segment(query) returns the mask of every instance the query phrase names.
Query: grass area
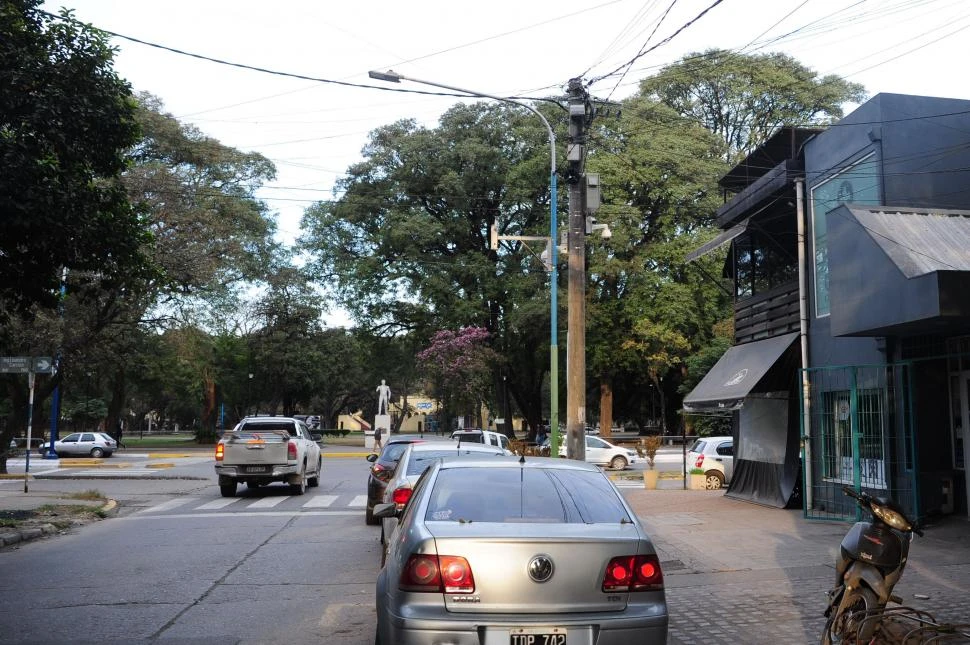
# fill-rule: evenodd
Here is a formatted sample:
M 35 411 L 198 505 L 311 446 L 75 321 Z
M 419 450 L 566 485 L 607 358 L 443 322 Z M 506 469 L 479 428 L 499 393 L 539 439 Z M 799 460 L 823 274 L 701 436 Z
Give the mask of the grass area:
M 89 490 L 68 494 L 67 497 L 71 499 L 86 500 L 103 500 L 107 498 L 99 491 L 95 489 L 89 489 Z
M 197 443 L 193 434 L 175 434 L 139 436 L 126 434 L 122 437 L 122 441 L 127 449 L 138 448 L 143 448 L 147 449 L 154 448 L 198 447 L 200 444 Z
M 100 506 L 61 504 L 47 504 L 32 510 L 14 510 L 0 511 L 0 528 L 16 528 L 36 526 L 44 524 L 51 524 L 60 529 L 87 523 L 107 517 Z M 102 497 L 75 497 L 78 499 L 107 501 Z M 98 491 L 86 491 L 86 493 L 95 493 Z

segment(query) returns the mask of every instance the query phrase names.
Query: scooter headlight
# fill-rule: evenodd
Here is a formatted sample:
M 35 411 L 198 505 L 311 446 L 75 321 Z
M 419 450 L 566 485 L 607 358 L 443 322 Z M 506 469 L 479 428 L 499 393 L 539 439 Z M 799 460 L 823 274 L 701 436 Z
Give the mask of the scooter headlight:
M 908 520 L 903 515 L 898 512 L 886 507 L 873 504 L 871 507 L 873 514 L 889 526 L 894 529 L 902 531 L 910 531 L 912 528 Z

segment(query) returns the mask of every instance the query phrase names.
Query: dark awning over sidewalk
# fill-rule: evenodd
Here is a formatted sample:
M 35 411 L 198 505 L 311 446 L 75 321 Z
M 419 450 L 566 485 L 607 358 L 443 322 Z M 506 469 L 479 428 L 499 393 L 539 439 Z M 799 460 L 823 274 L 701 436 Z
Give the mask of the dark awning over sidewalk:
M 684 409 L 688 411 L 698 411 L 715 409 L 732 410 L 740 408 L 743 400 L 748 394 L 755 390 L 758 384 L 798 337 L 798 333 L 794 332 L 780 336 L 735 346 L 728 350 L 694 389 L 684 400 Z
M 731 241 L 743 233 L 746 229 L 750 218 L 747 218 L 737 225 L 727 230 L 722 232 L 714 238 L 686 255 L 686 261 L 691 262 L 712 252 L 721 246 Z

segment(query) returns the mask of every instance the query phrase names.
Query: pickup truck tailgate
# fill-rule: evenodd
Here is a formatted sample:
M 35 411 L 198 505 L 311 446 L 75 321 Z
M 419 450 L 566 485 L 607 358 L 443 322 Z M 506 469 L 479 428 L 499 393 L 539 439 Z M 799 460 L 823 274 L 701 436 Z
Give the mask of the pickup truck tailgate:
M 223 438 L 224 450 L 223 465 L 229 465 L 285 464 L 288 460 L 288 445 L 290 437 L 286 432 L 269 432 L 239 432 L 227 433 Z

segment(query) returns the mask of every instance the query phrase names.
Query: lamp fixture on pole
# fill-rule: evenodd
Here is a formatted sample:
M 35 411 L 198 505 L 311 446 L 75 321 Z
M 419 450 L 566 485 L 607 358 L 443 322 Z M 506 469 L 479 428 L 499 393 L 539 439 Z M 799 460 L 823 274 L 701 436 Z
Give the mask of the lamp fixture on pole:
M 549 260 L 546 266 L 550 274 L 551 308 L 550 334 L 550 438 L 551 446 L 550 455 L 557 456 L 559 443 L 558 398 L 558 270 L 558 245 L 553 242 L 558 238 L 557 227 L 557 181 L 556 140 L 554 131 L 546 118 L 536 109 L 527 103 L 504 97 L 430 81 L 408 77 L 391 70 L 386 72 L 370 71 L 367 75 L 376 80 L 398 83 L 403 80 L 462 93 L 474 97 L 487 98 L 520 106 L 538 116 L 547 130 L 550 147 L 550 231 L 549 238 L 552 242 L 548 244 Z

